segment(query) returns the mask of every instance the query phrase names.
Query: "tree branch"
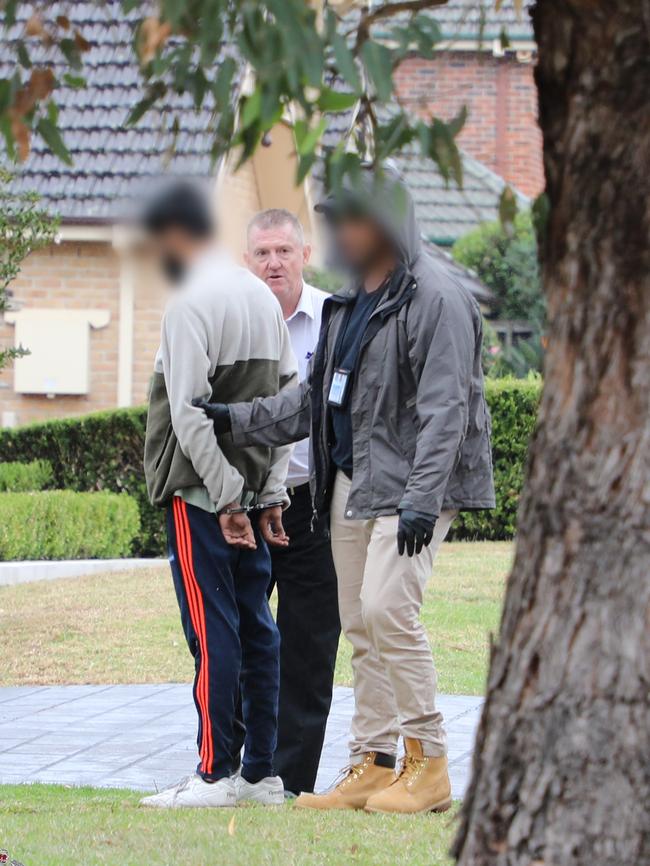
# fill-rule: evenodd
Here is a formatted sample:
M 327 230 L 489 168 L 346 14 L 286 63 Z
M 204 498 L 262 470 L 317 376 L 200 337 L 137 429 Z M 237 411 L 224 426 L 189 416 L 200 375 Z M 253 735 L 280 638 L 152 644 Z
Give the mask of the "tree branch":
M 357 38 L 354 52 L 358 54 L 364 43 L 369 39 L 370 29 L 377 21 L 392 17 L 402 12 L 416 12 L 422 10 L 446 5 L 449 0 L 398 0 L 393 3 L 387 3 L 371 11 L 363 12 L 357 29 Z
M 416 12 L 424 9 L 442 6 L 447 4 L 448 0 L 398 0 L 398 2 L 392 3 L 388 3 L 373 10 L 364 17 L 364 24 L 369 27 L 376 21 L 384 18 L 391 17 L 402 12 Z

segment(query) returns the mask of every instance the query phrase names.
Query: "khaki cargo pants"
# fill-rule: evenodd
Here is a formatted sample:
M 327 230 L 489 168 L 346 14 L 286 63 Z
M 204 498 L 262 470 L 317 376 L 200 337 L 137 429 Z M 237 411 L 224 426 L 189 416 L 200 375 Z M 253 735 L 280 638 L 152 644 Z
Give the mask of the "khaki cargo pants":
M 341 627 L 353 647 L 352 662 L 354 677 L 355 709 L 351 729 L 350 752 L 353 764 L 368 750 L 397 755 L 399 735 L 422 741 L 425 756 L 439 756 L 446 753 L 446 739 L 442 716 L 435 704 L 437 676 L 428 639 L 419 618 L 424 589 L 431 574 L 436 551 L 447 534 L 457 511 L 443 512 L 437 521 L 432 541 L 418 556 L 398 556 L 396 539 L 398 519 L 397 515 L 365 520 L 351 520 L 344 517 L 351 481 L 340 471 L 336 478 L 331 511 L 332 551 L 337 574 Z

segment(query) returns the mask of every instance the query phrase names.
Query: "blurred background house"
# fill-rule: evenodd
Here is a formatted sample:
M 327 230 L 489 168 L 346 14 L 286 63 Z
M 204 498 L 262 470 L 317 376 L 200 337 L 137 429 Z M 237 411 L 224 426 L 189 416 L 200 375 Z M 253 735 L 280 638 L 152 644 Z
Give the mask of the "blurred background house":
M 132 128 L 124 122 L 141 96 L 139 71 L 132 52 L 132 31 L 116 0 L 99 4 L 83 0 L 67 5 L 67 14 L 92 46 L 84 58 L 85 88 L 64 87 L 59 91 L 60 125 L 74 162 L 70 167 L 60 161 L 37 138 L 28 161 L 19 169 L 18 186 L 39 193 L 43 207 L 61 217 L 57 242 L 29 256 L 12 288 L 12 309 L 0 322 L 0 342 L 28 345 L 32 354 L 0 372 L 0 426 L 14 426 L 49 417 L 62 417 L 145 402 L 158 338 L 163 299 L 157 275 L 134 247 L 128 218 L 138 200 L 161 175 L 172 174 L 203 179 L 212 185 L 225 240 L 240 254 L 247 220 L 258 210 L 279 205 L 297 212 L 314 246 L 314 265 L 322 265 L 322 251 L 312 205 L 318 186 L 312 178 L 295 188 L 295 159 L 290 131 L 279 125 L 251 160 L 236 172 L 233 162 L 211 163 L 210 104 L 196 111 L 189 96 L 173 98 L 167 108 L 179 117 L 179 130 L 173 142 L 161 132 L 160 118 L 149 112 Z M 535 116 L 536 98 L 532 76 L 535 50 L 528 18 L 518 19 L 509 1 L 495 14 L 491 0 L 482 14 L 473 0 L 454 0 L 434 12 L 443 27 L 444 48 L 433 61 L 406 61 L 399 72 L 403 100 L 413 111 L 452 116 L 466 103 L 470 115 L 459 140 L 463 149 L 464 189 L 446 184 L 433 163 L 406 152 L 398 163 L 413 193 L 426 242 L 468 286 L 488 315 L 494 310 L 495 293 L 470 270 L 450 259 L 447 251 L 462 236 L 487 221 L 497 220 L 500 196 L 507 183 L 515 187 L 520 206 L 543 187 L 540 138 Z M 0 74 L 7 76 L 14 59 L 0 39 Z M 334 119 L 327 133 L 334 138 L 344 132 Z M 509 47 L 501 35 L 508 29 Z

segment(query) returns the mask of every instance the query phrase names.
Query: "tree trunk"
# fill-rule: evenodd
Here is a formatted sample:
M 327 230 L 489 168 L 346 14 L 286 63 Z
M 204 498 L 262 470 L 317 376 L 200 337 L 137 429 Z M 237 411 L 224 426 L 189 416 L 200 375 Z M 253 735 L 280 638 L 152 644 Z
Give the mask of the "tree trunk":
M 650 863 L 650 75 L 650 0 L 538 0 L 532 16 L 540 55 L 536 73 L 550 210 L 541 251 L 549 310 L 549 337 L 544 392 L 521 505 L 516 558 L 508 585 L 499 638 L 492 654 L 486 703 L 478 736 L 472 782 L 465 802 L 454 852 L 461 866 L 645 866 Z

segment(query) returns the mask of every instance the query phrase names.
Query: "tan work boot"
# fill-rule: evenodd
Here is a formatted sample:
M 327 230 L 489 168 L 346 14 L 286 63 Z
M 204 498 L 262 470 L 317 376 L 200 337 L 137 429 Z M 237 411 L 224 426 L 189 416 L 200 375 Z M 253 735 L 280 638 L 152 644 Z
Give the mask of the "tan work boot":
M 371 795 L 376 794 L 393 783 L 396 777 L 394 768 L 390 766 L 391 760 L 387 755 L 379 755 L 375 752 L 368 752 L 362 762 L 350 766 L 344 779 L 330 791 L 321 795 L 305 793 L 301 794 L 294 803 L 295 807 L 317 809 L 358 810 L 364 808 L 368 799 Z
M 443 812 L 450 808 L 452 802 L 447 757 L 425 757 L 419 740 L 405 738 L 406 752 L 398 778 L 392 785 L 368 798 L 365 809 L 370 812 L 415 814 L 429 812 Z

